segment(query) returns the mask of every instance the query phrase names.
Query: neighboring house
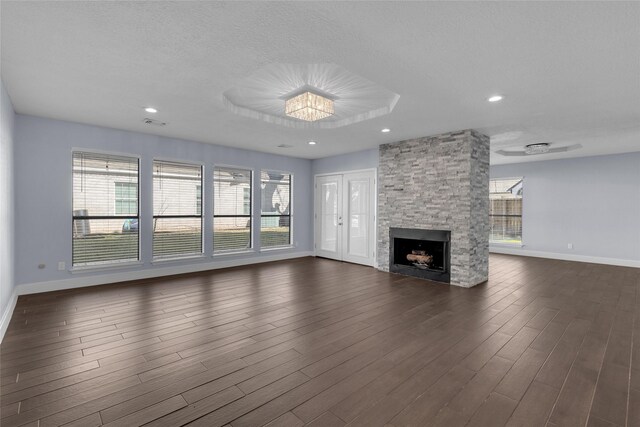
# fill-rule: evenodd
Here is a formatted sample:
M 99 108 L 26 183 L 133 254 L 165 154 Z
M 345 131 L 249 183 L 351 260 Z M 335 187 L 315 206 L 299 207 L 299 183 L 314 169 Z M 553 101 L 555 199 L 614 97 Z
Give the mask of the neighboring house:
M 490 222 L 491 228 L 490 237 L 490 241 L 496 243 L 507 243 L 518 244 L 522 242 L 522 213 L 523 191 L 523 178 L 515 178 L 513 179 L 495 179 L 490 181 Z
M 137 216 L 138 208 L 138 185 L 136 172 L 124 170 L 91 170 L 84 173 L 74 173 L 73 183 L 74 189 L 73 207 L 75 215 L 88 216 L 123 216 L 122 220 L 99 220 L 83 221 L 76 225 L 74 232 L 78 235 L 121 232 L 126 216 Z M 154 214 L 159 215 L 201 215 L 203 199 L 201 180 L 191 178 L 175 176 L 170 180 L 174 191 L 164 192 L 159 182 L 154 180 Z M 228 183 L 219 181 L 214 184 L 213 197 L 217 215 L 251 215 L 251 192 L 249 186 L 245 184 L 238 185 L 231 179 Z M 247 227 L 247 218 L 217 218 L 215 227 L 234 229 Z M 155 231 L 173 231 L 175 227 L 169 220 L 159 220 L 155 225 Z M 180 223 L 181 230 L 192 226 L 198 230 L 200 219 L 194 218 Z
M 110 167 L 90 167 L 85 165 L 74 169 L 73 180 L 73 208 L 75 216 L 87 216 L 122 217 L 122 219 L 96 220 L 79 220 L 74 227 L 75 236 L 121 232 L 126 218 L 138 215 L 139 191 L 137 171 L 124 168 Z M 168 216 L 193 215 L 201 215 L 203 202 L 208 196 L 202 193 L 202 179 L 189 175 L 172 174 L 169 178 L 164 173 L 163 180 L 154 179 L 153 195 L 154 199 L 154 215 Z M 216 231 L 246 229 L 249 225 L 249 219 L 243 216 L 251 215 L 251 189 L 247 177 L 230 174 L 221 173 L 220 178 L 213 183 L 213 202 L 216 216 L 231 216 L 227 218 L 216 218 L 215 225 Z M 289 214 L 290 188 L 266 176 L 261 186 L 265 194 L 271 193 L 271 200 L 263 202 L 263 214 Z M 168 219 L 158 219 L 153 226 L 156 232 L 175 231 L 177 226 Z M 200 221 L 197 217 L 180 221 L 179 230 L 199 229 Z M 282 220 L 277 218 L 263 218 L 263 225 L 269 227 L 277 227 Z

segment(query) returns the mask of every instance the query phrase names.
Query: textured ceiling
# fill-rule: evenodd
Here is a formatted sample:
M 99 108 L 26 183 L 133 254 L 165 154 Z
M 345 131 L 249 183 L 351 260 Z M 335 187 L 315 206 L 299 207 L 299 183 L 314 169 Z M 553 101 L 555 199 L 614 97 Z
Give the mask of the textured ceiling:
M 526 143 L 547 142 L 559 145 L 583 144 L 581 150 L 526 158 L 492 155 L 493 164 L 625 152 L 640 150 L 640 2 L 179 2 L 1 2 L 1 74 L 17 112 L 314 159 L 374 147 L 383 143 L 472 127 L 492 136 L 492 149 L 520 149 Z M 276 63 L 305 64 L 334 63 L 401 96 L 392 113 L 336 129 L 292 129 L 234 114 L 223 106 L 223 93 L 260 68 Z M 147 104 L 160 109 L 153 118 L 169 123 L 166 127 L 151 127 L 142 123 Z M 496 92 L 505 95 L 502 102 L 490 104 L 485 99 Z M 384 126 L 392 129 L 391 133 L 379 133 Z M 288 149 L 277 148 L 281 143 L 294 146 Z M 306 145 L 312 139 L 319 143 L 315 146 Z

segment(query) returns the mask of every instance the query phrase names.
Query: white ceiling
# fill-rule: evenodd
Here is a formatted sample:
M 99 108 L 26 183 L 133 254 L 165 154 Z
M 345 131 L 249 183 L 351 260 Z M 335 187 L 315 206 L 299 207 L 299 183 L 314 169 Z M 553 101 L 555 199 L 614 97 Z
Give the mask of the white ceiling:
M 556 146 L 580 143 L 584 148 L 566 153 L 527 157 L 505 157 L 492 153 L 492 164 L 636 151 L 640 151 L 640 3 L 634 2 L 132 2 L 1 2 L 1 74 L 17 112 L 308 158 L 317 158 L 370 148 L 385 143 L 472 127 L 492 136 L 492 149 L 519 149 L 528 142 L 551 142 Z M 336 129 L 293 129 L 233 114 L 223 106 L 223 93 L 257 70 L 272 63 L 334 63 L 401 95 L 391 114 Z M 142 124 L 147 104 L 160 110 L 152 117 L 169 123 L 163 129 Z M 505 95 L 501 103 L 488 103 L 485 98 L 496 93 Z M 391 127 L 391 133 L 380 133 L 382 127 Z M 313 147 L 306 144 L 311 138 L 319 143 Z M 289 149 L 276 148 L 281 144 L 294 145 Z

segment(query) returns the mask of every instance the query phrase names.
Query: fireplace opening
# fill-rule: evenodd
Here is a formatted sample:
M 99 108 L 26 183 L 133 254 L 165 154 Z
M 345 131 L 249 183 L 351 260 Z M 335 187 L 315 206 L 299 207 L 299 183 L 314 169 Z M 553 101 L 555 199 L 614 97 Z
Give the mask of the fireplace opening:
M 424 270 L 429 270 L 441 272 L 445 271 L 444 258 L 444 247 L 446 242 L 442 242 L 423 240 L 396 238 L 394 244 L 394 264 L 401 264 L 415 267 Z
M 441 282 L 450 283 L 450 231 L 397 228 L 390 228 L 390 272 L 398 273 Z

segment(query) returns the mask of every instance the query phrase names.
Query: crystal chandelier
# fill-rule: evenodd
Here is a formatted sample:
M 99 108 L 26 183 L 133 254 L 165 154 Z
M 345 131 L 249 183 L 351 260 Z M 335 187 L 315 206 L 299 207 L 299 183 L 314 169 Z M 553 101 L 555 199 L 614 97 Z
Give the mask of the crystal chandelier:
M 288 116 L 307 121 L 316 121 L 334 115 L 334 101 L 317 94 L 308 91 L 285 100 L 285 114 Z

